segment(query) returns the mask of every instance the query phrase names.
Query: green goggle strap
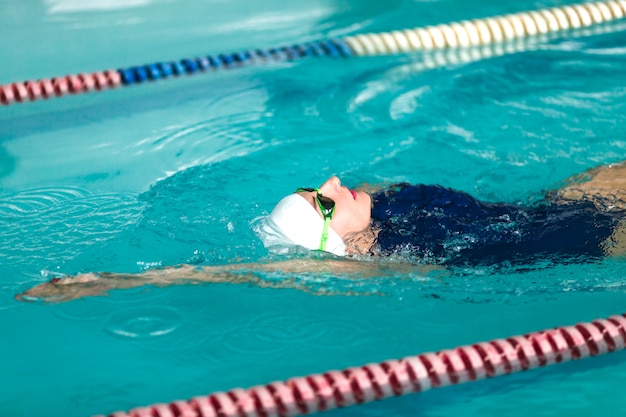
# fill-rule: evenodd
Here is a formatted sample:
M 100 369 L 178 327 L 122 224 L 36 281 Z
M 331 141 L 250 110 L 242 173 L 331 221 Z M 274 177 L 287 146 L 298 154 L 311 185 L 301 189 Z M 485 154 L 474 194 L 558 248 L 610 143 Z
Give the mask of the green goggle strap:
M 328 231 L 331 220 L 332 212 L 331 210 L 331 214 L 328 216 L 324 215 L 324 224 L 321 238 L 320 247 L 319 249 L 324 251 L 326 249 L 326 245 L 328 238 Z
M 326 249 L 326 245 L 328 238 L 328 231 L 331 220 L 334 213 L 334 207 L 329 210 L 324 207 L 320 202 L 319 198 L 316 198 L 316 201 L 324 218 L 324 222 L 322 234 L 320 244 L 320 250 L 325 251 Z M 315 189 L 319 197 L 321 194 L 319 189 Z
M 325 251 L 328 238 L 328 232 L 331 220 L 334 213 L 334 207 L 329 210 L 324 207 L 320 202 L 319 198 L 315 198 L 316 201 L 324 218 L 324 224 L 320 244 L 319 250 Z M 312 189 L 298 188 L 296 192 L 309 191 Z M 313 188 L 314 191 L 317 192 L 318 196 L 321 195 L 319 188 Z

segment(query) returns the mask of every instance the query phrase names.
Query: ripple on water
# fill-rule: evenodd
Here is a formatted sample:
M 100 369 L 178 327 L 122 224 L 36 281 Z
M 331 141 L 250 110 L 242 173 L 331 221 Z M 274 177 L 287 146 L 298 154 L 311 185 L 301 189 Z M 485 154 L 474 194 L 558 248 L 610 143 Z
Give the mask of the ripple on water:
M 183 317 L 176 308 L 171 308 L 152 306 L 143 306 L 121 310 L 114 313 L 106 321 L 104 325 L 104 330 L 108 333 L 114 336 L 126 339 L 148 339 L 163 336 L 171 333 L 175 331 L 181 326 Z
M 362 326 L 356 321 L 329 319 L 321 319 L 302 314 L 291 312 L 289 314 L 277 313 L 260 315 L 243 327 L 236 328 L 224 335 L 223 344 L 229 350 L 240 353 L 244 353 L 288 351 L 295 346 L 305 346 L 309 348 L 321 347 L 325 348 L 341 346 L 344 350 L 368 343 L 368 334 Z
M 0 252 L 4 256 L 3 263 L 24 265 L 26 259 L 35 260 L 41 267 L 43 261 L 57 265 L 74 257 L 93 244 L 101 244 L 117 235 L 123 230 L 139 220 L 142 208 L 134 196 L 114 194 L 93 194 L 83 189 L 75 187 L 47 187 L 23 191 L 13 194 L 0 195 L 0 231 L 4 238 L 0 243 Z
M 95 300 L 91 299 L 89 300 L 83 300 L 57 305 L 53 307 L 53 314 L 62 319 L 72 321 L 89 321 L 102 319 L 108 317 L 111 313 L 110 306 L 101 303 L 93 302 Z
M 104 322 L 103 330 L 114 337 L 137 342 L 137 348 L 151 352 L 168 353 L 168 361 L 184 366 L 189 365 L 201 366 L 213 365 L 223 360 L 223 350 L 220 344 L 221 336 L 204 323 L 191 321 L 180 313 L 180 309 L 156 306 L 123 309 L 114 313 Z
M 258 131 L 265 126 L 265 102 L 268 96 L 265 91 L 254 86 L 246 86 L 246 89 L 213 96 L 207 100 L 203 100 L 206 104 L 180 113 L 175 121 L 126 146 L 125 152 L 134 155 L 135 159 L 145 157 L 150 165 L 155 153 L 161 158 L 165 155 L 171 155 L 176 163 L 163 166 L 166 174 L 171 175 L 178 171 L 193 166 L 211 163 L 251 153 L 265 146 L 263 142 L 263 135 Z
M 90 194 L 85 190 L 77 187 L 67 187 L 63 188 L 55 187 L 47 187 L 21 191 L 12 195 L 3 196 L 0 200 L 0 213 L 4 215 L 10 215 L 16 212 L 27 212 L 45 208 L 70 200 L 84 198 Z
M 325 319 L 323 320 L 316 320 L 302 325 L 302 331 L 317 336 L 314 341 L 307 342 L 307 344 L 324 348 L 354 348 L 358 346 L 366 345 L 372 341 L 371 334 L 364 326 L 362 322 L 337 319 Z
M 201 323 L 185 321 L 176 331 L 159 337 L 142 339 L 140 348 L 146 351 L 168 354 L 168 360 L 179 366 L 208 367 L 212 367 L 225 361 L 228 360 L 227 351 L 225 352 L 221 343 L 222 339 L 215 331 L 208 326 Z

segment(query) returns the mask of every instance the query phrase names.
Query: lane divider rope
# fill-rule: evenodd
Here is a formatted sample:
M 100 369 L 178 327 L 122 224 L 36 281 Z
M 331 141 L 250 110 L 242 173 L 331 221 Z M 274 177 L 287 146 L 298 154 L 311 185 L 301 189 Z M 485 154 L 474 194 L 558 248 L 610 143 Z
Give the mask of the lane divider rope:
M 578 29 L 623 18 L 626 14 L 626 0 L 594 2 L 568 6 L 556 7 L 544 10 L 525 12 L 455 23 L 377 34 L 364 34 L 343 38 L 356 55 L 393 54 L 414 51 L 477 46 L 492 44 L 572 29 Z
M 261 63 L 273 61 L 289 61 L 306 57 L 346 57 L 353 54 L 345 42 L 338 40 L 324 40 L 314 42 L 278 48 L 263 49 L 227 54 L 214 55 L 168 62 L 161 62 L 115 70 L 110 70 L 85 74 L 70 75 L 34 81 L 16 82 L 5 85 L 0 85 L 0 103 L 6 105 L 49 98 L 114 88 L 174 77 L 221 69 L 231 69 L 255 63 Z
M 545 43 L 559 36 L 555 33 L 549 33 L 526 38 L 521 38 L 516 40 L 492 44 L 459 48 L 437 49 L 426 51 L 420 54 L 420 59 L 395 67 L 388 73 L 415 73 L 450 65 L 456 65 L 515 53 L 546 49 L 558 49 L 559 45 L 549 45 Z M 568 41 L 576 37 L 603 34 L 626 29 L 626 22 L 609 25 L 599 25 L 572 30 L 568 35 Z
M 335 371 L 295 378 L 246 389 L 234 389 L 188 400 L 136 408 L 128 412 L 113 412 L 109 417 L 283 417 L 302 415 L 379 400 L 391 397 L 513 373 L 622 350 L 626 347 L 626 313 L 575 325 L 557 328 L 430 353 Z
M 384 33 L 372 33 L 282 47 L 182 59 L 177 61 L 155 63 L 114 70 L 109 70 L 0 85 L 0 103 L 5 105 L 102 90 L 213 70 L 237 68 L 246 65 L 271 61 L 289 61 L 309 57 L 344 57 L 391 54 L 482 46 L 505 42 L 572 29 L 577 29 L 624 18 L 626 14 L 626 0 L 613 0 L 600 2 L 593 2 L 466 21 Z

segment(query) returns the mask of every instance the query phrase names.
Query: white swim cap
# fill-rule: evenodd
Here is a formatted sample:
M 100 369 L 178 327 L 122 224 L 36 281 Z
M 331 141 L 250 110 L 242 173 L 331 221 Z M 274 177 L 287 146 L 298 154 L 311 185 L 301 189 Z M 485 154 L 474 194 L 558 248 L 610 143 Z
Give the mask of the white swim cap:
M 289 246 L 299 245 L 313 251 L 319 249 L 323 230 L 324 222 L 321 216 L 309 202 L 301 195 L 295 193 L 282 199 L 267 217 L 263 218 L 255 225 L 254 230 L 261 239 L 268 250 L 280 253 L 286 253 Z M 345 256 L 345 243 L 333 229 L 329 227 L 325 251 L 341 256 Z

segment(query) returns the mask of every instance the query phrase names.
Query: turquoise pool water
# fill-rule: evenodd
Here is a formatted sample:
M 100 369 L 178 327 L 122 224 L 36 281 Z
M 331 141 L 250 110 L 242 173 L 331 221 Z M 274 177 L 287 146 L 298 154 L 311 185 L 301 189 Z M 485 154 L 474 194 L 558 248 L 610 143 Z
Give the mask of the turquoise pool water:
M 12 296 L 58 274 L 105 270 L 131 272 L 184 262 L 208 265 L 273 259 L 250 231 L 250 221 L 270 210 L 279 197 L 299 186 L 317 185 L 334 173 L 349 185 L 398 181 L 443 184 L 487 200 L 532 203 L 571 175 L 591 167 L 625 159 L 626 104 L 624 30 L 618 26 L 603 33 L 558 37 L 523 52 L 421 71 L 421 55 L 344 60 L 311 60 L 244 68 L 106 92 L 0 108 L 0 416 L 87 416 L 273 381 L 590 320 L 624 311 L 626 263 L 619 259 L 504 274 L 482 269 L 444 277 L 415 273 L 405 277 L 387 276 L 366 280 L 312 274 L 300 277 L 260 275 L 264 279 L 295 279 L 297 288 L 273 289 L 250 285 L 210 284 L 124 290 L 62 304 L 19 303 Z M 356 1 L 288 1 L 113 0 L 30 0 L 0 4 L 0 83 L 261 47 L 279 46 L 323 38 L 433 24 L 567 4 L 571 2 Z M 617 354 L 331 412 L 338 416 L 528 416 L 618 414 L 623 409 L 622 386 L 626 378 L 626 353 Z M 330 296 L 313 294 L 323 288 Z

